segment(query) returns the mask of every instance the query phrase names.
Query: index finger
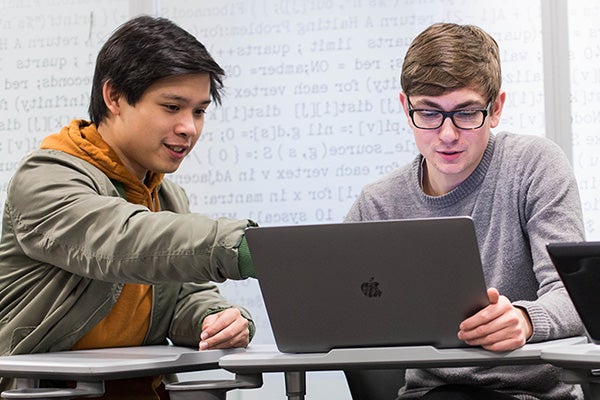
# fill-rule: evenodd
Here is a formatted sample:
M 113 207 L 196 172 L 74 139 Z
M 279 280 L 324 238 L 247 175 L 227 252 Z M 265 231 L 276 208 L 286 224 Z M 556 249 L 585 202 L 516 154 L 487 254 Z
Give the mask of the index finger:
M 230 308 L 219 312 L 215 314 L 210 315 L 205 318 L 202 325 L 201 340 L 204 340 L 215 335 L 233 323 L 241 314 L 238 309 L 234 308 Z

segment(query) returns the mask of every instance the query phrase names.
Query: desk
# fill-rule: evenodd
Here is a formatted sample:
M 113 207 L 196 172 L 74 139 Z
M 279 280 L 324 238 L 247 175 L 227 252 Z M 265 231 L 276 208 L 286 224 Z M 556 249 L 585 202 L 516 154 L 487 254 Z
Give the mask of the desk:
M 213 369 L 218 368 L 218 361 L 222 356 L 247 352 L 243 349 L 198 351 L 198 349 L 164 345 L 166 346 L 147 346 L 59 352 L 8 356 L 0 357 L 0 376 L 17 379 L 17 389 L 3 392 L 1 398 L 38 398 L 69 399 L 77 397 L 88 397 L 104 393 L 104 380 L 120 379 Z M 40 379 L 77 381 L 77 387 L 73 389 L 38 388 Z
M 452 367 L 498 365 L 532 364 L 544 362 L 541 358 L 542 350 L 557 346 L 564 347 L 586 342 L 586 337 L 575 337 L 540 343 L 528 344 L 514 351 L 499 353 L 487 351 L 479 348 L 465 348 L 439 349 L 429 346 L 388 347 L 378 348 L 334 349 L 327 353 L 286 354 L 275 351 L 232 354 L 222 357 L 219 363 L 220 367 L 237 374 L 253 374 L 269 372 L 281 372 L 285 373 L 286 394 L 289 400 L 303 400 L 306 392 L 305 375 L 306 371 L 340 370 L 386 368 L 409 368 Z
M 562 354 L 578 347 L 587 340 L 581 336 L 543 343 L 529 344 L 511 352 L 495 353 L 476 348 L 439 349 L 429 346 L 375 348 L 337 349 L 323 354 L 286 354 L 278 352 L 275 346 L 251 346 L 247 349 L 197 351 L 193 348 L 170 346 L 147 346 L 20 355 L 0 357 L 0 376 L 18 379 L 18 389 L 2 393 L 2 398 L 55 399 L 70 399 L 78 397 L 88 397 L 103 394 L 106 380 L 205 370 L 221 367 L 237 374 L 236 379 L 232 381 L 200 382 L 185 382 L 169 384 L 172 399 L 198 398 L 200 392 L 214 389 L 218 394 L 208 398 L 224 398 L 223 389 L 259 387 L 262 383 L 261 374 L 267 372 L 284 372 L 288 399 L 303 399 L 305 394 L 305 371 L 342 370 L 369 368 L 418 368 L 484 365 L 529 364 L 553 360 L 551 350 L 556 349 Z M 77 381 L 77 387 L 73 389 L 38 388 L 40 379 Z M 600 349 L 590 348 L 588 344 L 587 345 L 590 365 L 600 366 Z M 585 347 L 575 351 L 577 362 L 569 356 L 566 366 L 581 366 L 577 354 L 585 353 Z
M 580 383 L 588 386 L 589 393 L 592 399 L 600 399 L 600 376 L 597 372 L 592 372 L 592 370 L 600 368 L 600 346 L 592 343 L 578 344 L 571 346 L 558 346 L 542 350 L 541 358 L 545 361 L 562 368 L 567 372 L 564 375 L 564 380 L 573 383 Z

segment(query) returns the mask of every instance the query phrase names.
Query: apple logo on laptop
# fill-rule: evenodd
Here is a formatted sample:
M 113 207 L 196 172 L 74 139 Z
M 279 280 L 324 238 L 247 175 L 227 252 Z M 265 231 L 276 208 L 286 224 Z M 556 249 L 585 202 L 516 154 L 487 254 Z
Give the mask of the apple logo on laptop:
M 375 281 L 375 277 L 371 277 L 368 282 L 363 282 L 361 285 L 361 290 L 364 295 L 368 297 L 379 297 L 383 294 L 379 287 L 379 282 Z

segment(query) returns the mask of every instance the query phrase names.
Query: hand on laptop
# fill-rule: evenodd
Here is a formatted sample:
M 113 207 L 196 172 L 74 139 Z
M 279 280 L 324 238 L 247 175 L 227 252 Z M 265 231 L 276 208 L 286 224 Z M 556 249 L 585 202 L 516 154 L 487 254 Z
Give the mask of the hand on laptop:
M 480 346 L 487 350 L 496 351 L 508 351 L 513 350 L 524 345 L 532 333 L 532 326 L 526 311 L 520 308 L 513 306 L 509 299 L 499 294 L 498 290 L 494 288 L 489 288 L 487 292 L 490 304 L 472 316 L 463 321 L 460 325 L 460 330 L 458 334 L 458 338 L 473 346 Z
M 249 332 L 247 319 L 243 317 L 238 308 L 230 308 L 208 316 L 204 320 L 202 326 L 201 340 L 199 344 L 199 350 L 218 349 L 245 347 L 249 344 Z

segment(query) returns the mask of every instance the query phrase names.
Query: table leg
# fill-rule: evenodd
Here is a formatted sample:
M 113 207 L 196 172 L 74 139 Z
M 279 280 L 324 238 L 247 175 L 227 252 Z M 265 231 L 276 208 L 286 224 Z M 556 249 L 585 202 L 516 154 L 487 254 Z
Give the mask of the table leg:
M 244 375 L 236 374 L 235 379 L 195 381 L 172 382 L 166 385 L 166 389 L 169 393 L 170 400 L 226 400 L 228 391 L 236 389 L 249 389 L 262 387 L 263 383 L 262 374 Z
M 24 389 L 39 388 L 39 383 L 40 383 L 39 379 L 27 378 L 16 378 L 16 387 L 19 389 Z
M 3 399 L 38 399 L 69 400 L 81 397 L 98 397 L 104 394 L 104 381 L 92 382 L 86 382 L 78 381 L 75 388 L 40 388 L 34 381 L 30 382 L 19 379 L 17 389 L 8 390 L 1 393 L 0 396 Z
M 306 378 L 305 371 L 292 371 L 290 372 L 285 372 L 285 377 L 286 393 L 288 400 L 304 400 L 306 392 Z

